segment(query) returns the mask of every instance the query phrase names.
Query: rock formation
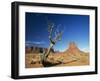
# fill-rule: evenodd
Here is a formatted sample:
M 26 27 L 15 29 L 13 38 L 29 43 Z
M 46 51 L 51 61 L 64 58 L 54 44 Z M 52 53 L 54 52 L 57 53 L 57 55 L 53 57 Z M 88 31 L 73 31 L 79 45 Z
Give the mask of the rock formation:
M 83 52 L 81 51 L 80 50 L 75 43 L 76 42 L 70 42 L 68 49 L 64 52 L 67 54 L 77 56 L 81 56 L 79 55 Z
M 47 52 L 48 48 L 39 47 L 35 47 L 33 46 L 31 47 L 27 47 L 26 46 L 25 51 L 26 55 L 28 53 L 40 53 Z M 51 52 L 54 53 L 54 49 L 51 49 Z

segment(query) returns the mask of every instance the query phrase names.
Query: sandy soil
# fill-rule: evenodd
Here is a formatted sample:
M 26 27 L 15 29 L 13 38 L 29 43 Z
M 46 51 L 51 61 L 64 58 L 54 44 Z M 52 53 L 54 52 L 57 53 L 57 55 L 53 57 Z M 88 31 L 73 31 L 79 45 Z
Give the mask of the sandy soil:
M 52 63 L 59 63 L 60 61 L 60 64 L 53 66 L 52 67 L 67 66 L 80 66 L 89 65 L 89 53 L 86 53 L 78 54 L 75 56 L 71 54 L 63 53 L 58 53 L 54 54 L 50 54 L 47 60 Z M 43 67 L 43 65 L 41 63 L 40 55 L 39 54 L 35 54 L 29 53 L 30 54 L 25 54 L 25 67 L 28 68 L 34 68 Z

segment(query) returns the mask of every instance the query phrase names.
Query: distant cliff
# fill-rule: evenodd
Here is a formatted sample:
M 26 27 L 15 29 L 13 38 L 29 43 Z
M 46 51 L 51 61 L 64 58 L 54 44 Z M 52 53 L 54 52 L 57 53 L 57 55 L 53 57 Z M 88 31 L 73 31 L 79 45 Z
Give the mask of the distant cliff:
M 70 54 L 76 56 L 80 56 L 80 55 L 85 53 L 85 52 L 80 50 L 75 42 L 70 42 L 69 45 L 68 49 L 65 49 L 67 50 L 63 53 L 69 54 L 70 56 Z
M 69 54 L 76 56 L 80 56 L 80 54 L 86 53 L 80 50 L 75 42 L 70 42 L 68 48 L 66 46 L 66 50 L 64 52 L 54 51 L 54 49 L 51 49 L 51 52 L 57 54 L 63 54 L 61 53 L 66 54 L 71 55 Z M 31 53 L 41 53 L 49 51 L 48 50 L 48 48 L 39 47 L 35 46 L 29 46 L 31 47 L 26 46 L 25 51 L 26 54 Z
M 27 47 L 26 46 L 25 51 L 26 55 L 28 53 L 40 53 L 47 52 L 48 48 L 38 47 L 30 46 L 32 47 Z M 51 52 L 54 53 L 54 49 L 51 49 Z

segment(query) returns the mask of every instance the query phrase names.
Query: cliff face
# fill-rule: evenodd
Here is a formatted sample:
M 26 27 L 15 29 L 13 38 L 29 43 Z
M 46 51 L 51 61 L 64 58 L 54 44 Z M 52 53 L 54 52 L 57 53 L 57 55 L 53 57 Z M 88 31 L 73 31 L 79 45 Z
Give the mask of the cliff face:
M 75 42 L 70 42 L 68 47 L 69 48 L 65 50 L 67 51 L 61 52 L 55 52 L 54 49 L 51 49 L 52 54 L 53 53 L 63 54 L 67 54 L 70 55 L 68 54 L 76 56 L 80 56 L 80 54 L 85 53 L 79 49 L 77 45 L 78 44 L 73 43 Z M 26 55 L 28 53 L 41 53 L 49 51 L 48 50 L 48 48 L 38 47 L 30 46 L 32 47 L 27 47 L 26 46 L 25 51 Z
M 25 53 L 41 53 L 49 51 L 48 50 L 48 48 L 37 47 L 31 46 L 33 47 L 26 47 L 25 49 Z M 50 51 L 54 53 L 54 49 L 50 49 L 52 50 Z
M 81 51 L 80 50 L 74 42 L 71 42 L 69 45 L 68 49 L 65 51 L 66 54 L 70 54 L 76 56 L 78 56 L 83 52 Z

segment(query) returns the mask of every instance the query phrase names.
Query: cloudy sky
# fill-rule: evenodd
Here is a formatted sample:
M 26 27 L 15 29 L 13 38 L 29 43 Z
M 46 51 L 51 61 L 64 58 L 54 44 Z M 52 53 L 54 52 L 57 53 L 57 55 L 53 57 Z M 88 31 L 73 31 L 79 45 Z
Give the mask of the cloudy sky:
M 89 16 L 87 15 L 80 15 L 64 14 L 54 14 L 38 13 L 32 13 L 26 12 L 26 22 L 25 20 L 26 24 L 26 40 L 25 38 L 26 45 L 33 45 L 42 47 L 46 47 L 46 49 L 49 45 L 48 30 L 48 21 L 49 21 L 55 24 L 54 30 L 55 32 L 55 29 L 59 29 L 60 31 L 62 30 L 64 31 L 62 36 L 62 40 L 57 42 L 55 46 L 54 47 L 55 50 L 62 51 L 66 50 L 67 47 L 68 49 L 68 44 L 71 42 L 75 42 L 78 46 L 80 49 L 84 50 L 89 51 Z

